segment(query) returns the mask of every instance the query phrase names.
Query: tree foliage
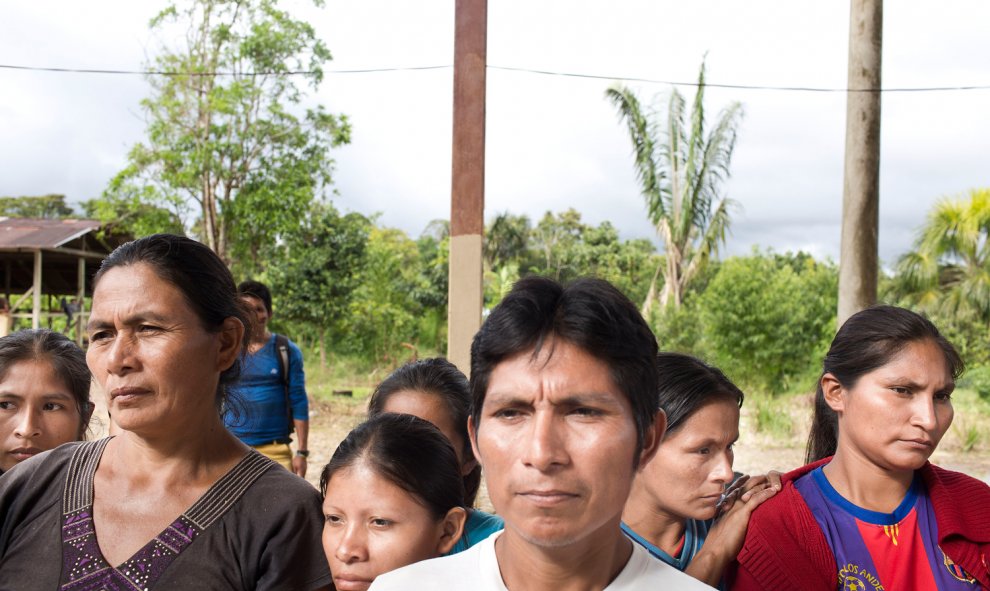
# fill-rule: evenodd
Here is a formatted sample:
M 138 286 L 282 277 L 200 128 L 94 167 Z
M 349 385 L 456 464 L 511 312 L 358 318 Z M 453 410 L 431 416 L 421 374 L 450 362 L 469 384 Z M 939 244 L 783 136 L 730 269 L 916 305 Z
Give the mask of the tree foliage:
M 730 377 L 747 386 L 771 393 L 809 386 L 814 380 L 824 354 L 834 334 L 837 304 L 837 270 L 833 264 L 817 262 L 807 254 L 785 255 L 754 252 L 751 256 L 731 258 L 723 262 L 700 298 L 699 313 L 705 347 L 712 358 Z
M 722 183 L 728 176 L 742 110 L 741 103 L 732 103 L 720 113 L 713 126 L 708 128 L 704 110 L 705 68 L 703 63 L 700 69 L 697 88 L 690 115 L 685 110 L 685 98 L 675 89 L 671 92 L 666 108 L 644 108 L 632 90 L 617 84 L 606 91 L 606 96 L 616 108 L 629 133 L 633 146 L 634 164 L 650 220 L 663 242 L 665 258 L 656 269 L 643 304 L 643 314 L 648 315 L 656 298 L 658 280 L 664 279 L 659 299 L 661 306 L 681 304 L 685 290 L 724 243 L 734 203 L 722 193 Z
M 899 258 L 896 276 L 887 285 L 885 298 L 929 315 L 956 345 L 970 362 L 990 363 L 990 348 L 985 335 L 990 327 L 990 189 L 972 189 L 965 197 L 941 199 L 932 209 L 914 244 L 914 249 Z
M 151 70 L 164 73 L 148 76 L 152 94 L 141 103 L 147 122 L 147 139 L 130 150 L 128 165 L 112 179 L 95 211 L 108 220 L 121 209 L 135 212 L 141 229 L 170 224 L 177 219 L 227 261 L 238 258 L 246 271 L 259 269 L 261 249 L 295 227 L 332 180 L 333 161 L 329 157 L 330 149 L 350 140 L 347 118 L 328 113 L 322 106 L 304 111 L 300 106 L 304 93 L 297 80 L 315 88 L 322 79 L 322 68 L 331 55 L 311 26 L 277 7 L 277 0 L 190 0 L 170 5 L 151 21 L 151 28 L 165 35 L 184 28 L 180 47 L 167 47 L 148 64 Z
M 653 246 L 648 240 L 621 240 L 615 227 L 607 221 L 595 226 L 584 223 L 580 212 L 572 208 L 562 212 L 546 212 L 534 228 L 527 217 L 506 213 L 497 215 L 488 225 L 485 234 L 485 306 L 489 308 L 497 304 L 519 278 L 531 274 L 546 276 L 565 283 L 581 277 L 591 276 L 609 280 L 632 298 L 639 299 L 645 295 L 645 287 L 658 259 Z
M 51 219 L 61 219 L 74 217 L 76 213 L 72 207 L 65 202 L 65 195 L 59 194 L 50 194 L 39 196 L 0 197 L 0 215 L 13 217 Z
M 267 276 L 276 300 L 278 316 L 309 328 L 319 341 L 321 354 L 325 356 L 328 336 L 334 339 L 341 338 L 341 326 L 351 308 L 355 292 L 360 286 L 360 277 L 368 262 L 368 236 L 373 230 L 368 219 L 357 213 L 342 215 L 330 204 L 317 203 L 303 224 L 285 235 L 283 244 L 268 251 L 267 255 L 279 263 L 269 268 Z

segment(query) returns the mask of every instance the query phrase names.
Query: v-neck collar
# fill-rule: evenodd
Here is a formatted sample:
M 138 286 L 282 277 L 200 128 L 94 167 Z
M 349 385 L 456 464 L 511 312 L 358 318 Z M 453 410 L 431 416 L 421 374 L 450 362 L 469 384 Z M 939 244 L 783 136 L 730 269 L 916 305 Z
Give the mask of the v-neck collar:
M 177 556 L 239 500 L 253 482 L 275 463 L 252 450 L 216 482 L 190 507 L 131 557 L 116 567 L 110 565 L 99 548 L 93 519 L 94 477 L 100 460 L 110 437 L 79 445 L 70 459 L 62 502 L 62 569 L 59 591 L 81 591 L 93 589 L 149 589 Z

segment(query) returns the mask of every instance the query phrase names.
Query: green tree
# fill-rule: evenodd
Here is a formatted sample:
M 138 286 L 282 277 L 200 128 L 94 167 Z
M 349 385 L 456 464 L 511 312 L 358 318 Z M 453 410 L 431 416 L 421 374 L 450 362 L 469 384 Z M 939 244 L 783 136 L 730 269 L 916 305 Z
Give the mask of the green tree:
M 0 215 L 6 216 L 28 218 L 57 219 L 70 218 L 76 215 L 72 207 L 65 203 L 65 195 L 57 194 L 47 194 L 49 195 L 35 196 L 0 197 Z
M 417 351 L 417 321 L 422 309 L 414 295 L 421 283 L 419 246 L 401 230 L 376 226 L 370 231 L 367 250 L 367 264 L 357 276 L 358 287 L 355 291 L 347 319 L 347 332 L 353 348 L 377 365 L 394 366 L 403 348 Z
M 896 273 L 887 290 L 886 298 L 929 315 L 962 350 L 968 361 L 982 363 L 990 362 L 990 348 L 986 343 L 986 334 L 990 324 L 990 189 L 972 189 L 965 197 L 939 200 L 931 211 L 915 242 L 915 248 L 899 259 Z
M 450 226 L 448 220 L 432 220 L 417 240 L 419 267 L 419 276 L 412 294 L 413 299 L 420 310 L 416 341 L 439 354 L 446 351 L 449 271 L 449 242 Z
M 547 211 L 530 234 L 530 247 L 534 250 L 535 262 L 530 270 L 540 275 L 550 277 L 561 282 L 565 282 L 579 275 L 574 262 L 575 246 L 580 242 L 587 227 L 581 220 L 581 213 L 572 208 L 556 214 Z
M 817 262 L 807 254 L 783 255 L 755 252 L 747 257 L 734 257 L 722 262 L 700 299 L 699 310 L 705 347 L 720 367 L 732 378 L 747 386 L 774 393 L 797 387 L 810 386 L 835 330 L 837 295 L 837 270 L 833 264 Z
M 634 149 L 634 164 L 650 219 L 663 243 L 665 256 L 653 275 L 642 307 L 644 316 L 648 316 L 656 298 L 658 278 L 663 277 L 663 290 L 659 297 L 660 306 L 681 304 L 686 289 L 723 244 L 730 221 L 730 211 L 734 203 L 722 194 L 722 183 L 728 176 L 742 110 L 741 103 L 734 102 L 720 113 L 713 127 L 707 129 L 704 108 L 705 69 L 703 62 L 699 73 L 698 84 L 689 120 L 686 120 L 685 100 L 676 89 L 672 90 L 665 111 L 657 107 L 644 109 L 636 95 L 627 86 L 615 85 L 606 90 L 606 96 L 617 109 L 621 120 L 625 121 Z
M 498 268 L 514 262 L 518 265 L 527 258 L 532 229 L 529 218 L 524 215 L 515 215 L 508 212 L 504 212 L 499 214 L 489 223 L 484 236 L 484 258 L 490 269 Z
M 146 203 L 173 213 L 206 244 L 228 261 L 235 257 L 247 257 L 246 269 L 258 269 L 260 248 L 295 228 L 308 213 L 310 204 L 332 181 L 333 160 L 328 157 L 331 148 L 349 141 L 349 125 L 345 117 L 330 114 L 321 107 L 304 110 L 300 106 L 304 93 L 296 81 L 302 80 L 314 88 L 321 82 L 323 65 L 332 56 L 310 25 L 277 8 L 277 0 L 191 0 L 169 6 L 153 19 L 150 27 L 166 36 L 175 33 L 176 26 L 186 28 L 180 47 L 163 49 L 148 68 L 161 73 L 148 76 L 153 94 L 141 103 L 147 120 L 147 140 L 131 148 L 128 165 L 112 179 L 102 198 L 120 207 Z M 111 215 L 117 206 L 93 209 Z
M 185 227 L 178 215 L 173 211 L 127 195 L 115 194 L 82 202 L 85 215 L 89 218 L 103 221 L 102 232 L 112 234 L 117 233 L 140 237 L 156 233 L 169 233 L 181 235 L 185 232 Z
M 278 317 L 302 324 L 314 331 L 319 343 L 321 364 L 326 366 L 327 342 L 328 333 L 336 341 L 344 332 L 344 320 L 350 309 L 361 274 L 367 263 L 367 246 L 371 225 L 368 219 L 357 213 L 342 215 L 330 204 L 317 203 L 301 226 L 284 236 L 284 242 L 267 253 L 276 263 L 269 268 L 267 274 L 277 305 Z

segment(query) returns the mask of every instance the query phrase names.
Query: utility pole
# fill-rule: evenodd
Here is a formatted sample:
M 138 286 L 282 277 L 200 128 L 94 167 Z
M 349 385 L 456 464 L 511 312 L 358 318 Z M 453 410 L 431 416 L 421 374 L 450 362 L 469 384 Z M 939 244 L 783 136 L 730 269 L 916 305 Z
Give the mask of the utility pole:
M 485 129 L 487 45 L 487 0 L 455 0 L 455 37 L 453 113 L 452 177 L 448 314 L 448 359 L 468 375 L 470 370 L 470 345 L 481 324 L 483 297 L 482 241 L 484 218 Z
M 877 298 L 880 138 L 881 114 L 882 0 L 851 0 L 849 40 L 847 108 L 842 220 L 839 275 L 838 314 L 839 327 L 851 315 L 875 303 Z

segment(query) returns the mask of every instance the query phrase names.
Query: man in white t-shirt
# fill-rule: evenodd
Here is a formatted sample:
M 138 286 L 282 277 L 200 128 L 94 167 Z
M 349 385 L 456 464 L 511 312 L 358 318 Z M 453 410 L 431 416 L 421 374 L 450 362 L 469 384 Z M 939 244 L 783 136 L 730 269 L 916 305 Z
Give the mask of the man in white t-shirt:
M 473 341 L 471 353 L 471 384 L 473 403 L 469 431 L 476 457 L 482 464 L 492 505 L 505 522 L 505 529 L 461 554 L 420 562 L 381 576 L 370 586 L 373 591 L 475 589 L 485 591 L 711 589 L 652 556 L 621 533 L 620 518 L 637 469 L 653 455 L 666 425 L 658 406 L 657 342 L 634 304 L 606 281 L 580 280 L 565 287 L 547 278 L 523 278 L 492 312 Z

